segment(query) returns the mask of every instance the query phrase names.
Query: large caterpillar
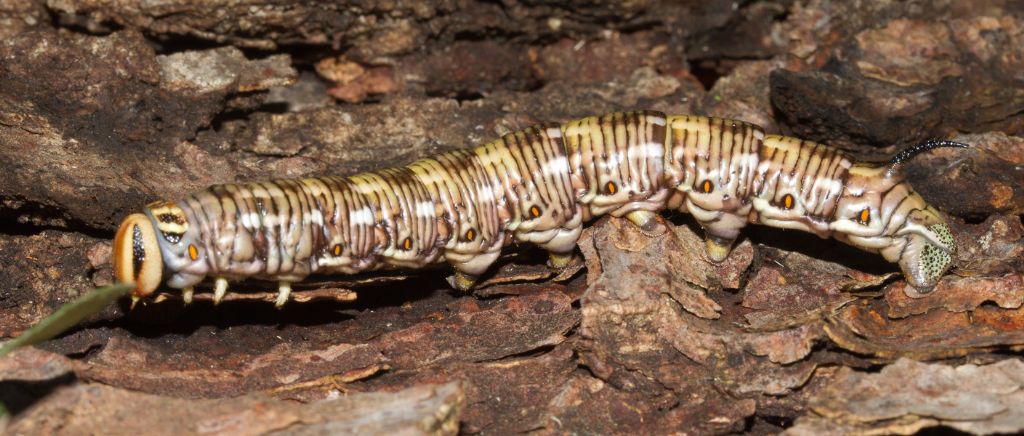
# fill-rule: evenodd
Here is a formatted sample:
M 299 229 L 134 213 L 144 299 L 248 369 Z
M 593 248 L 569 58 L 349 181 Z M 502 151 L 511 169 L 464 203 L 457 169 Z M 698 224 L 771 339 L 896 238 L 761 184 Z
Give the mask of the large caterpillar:
M 885 165 L 856 163 L 840 151 L 818 143 L 764 133 L 759 126 L 727 119 L 641 111 L 616 113 L 523 129 L 474 149 L 446 153 L 405 166 L 346 177 L 325 177 L 211 186 L 176 203 L 159 201 L 124 219 L 113 243 L 116 280 L 135 284 L 133 300 L 149 296 L 162 284 L 183 290 L 185 301 L 191 301 L 193 286 L 207 277 L 215 277 L 214 302 L 222 300 L 230 280 L 252 277 L 279 281 L 278 306 L 288 301 L 292 283 L 313 274 L 355 273 L 387 266 L 416 268 L 446 260 L 455 268 L 454 287 L 469 290 L 513 239 L 534 243 L 548 251 L 554 268 L 567 264 L 585 222 L 598 215 L 623 216 L 648 232 L 660 227 L 660 209 L 689 211 L 705 229 L 707 252 L 712 261 L 724 261 L 741 229 L 749 223 L 806 231 L 839 240 L 899 264 L 909 284 L 926 293 L 950 267 L 957 246 L 942 216 L 902 180 L 901 164 L 916 154 L 937 147 L 966 145 L 948 141 L 928 141 L 901 152 Z

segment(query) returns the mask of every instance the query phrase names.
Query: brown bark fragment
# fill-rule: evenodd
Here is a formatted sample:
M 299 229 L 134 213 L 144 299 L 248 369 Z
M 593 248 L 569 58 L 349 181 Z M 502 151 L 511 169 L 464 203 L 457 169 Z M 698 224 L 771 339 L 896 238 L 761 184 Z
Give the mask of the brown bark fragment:
M 77 233 L 48 231 L 32 236 L 0 236 L 0 309 L 0 336 L 12 337 L 38 322 L 61 306 L 93 288 L 96 274 L 103 275 L 103 270 L 97 271 L 88 258 L 88 250 L 95 244 L 103 244 L 96 239 Z M 94 318 L 109 319 L 123 314 L 118 307 L 111 307 Z
M 926 198 L 933 199 L 935 205 L 958 216 L 977 217 L 1000 213 L 1019 214 L 1024 210 L 1024 138 L 994 133 L 961 135 L 953 139 L 971 145 L 969 149 L 954 154 L 949 150 L 939 150 L 917 159 L 908 166 L 908 176 L 915 186 Z
M 459 418 L 465 406 L 465 394 L 458 382 L 444 385 L 424 385 L 393 393 L 365 393 L 353 394 L 308 405 L 271 399 L 260 395 L 245 396 L 231 399 L 201 400 L 185 399 L 140 393 L 96 384 L 81 384 L 59 390 L 46 401 L 35 406 L 11 424 L 8 430 L 16 434 L 62 433 L 75 434 L 97 434 L 111 432 L 111 423 L 118 423 L 116 433 L 161 434 L 325 434 L 396 434 L 453 435 L 457 433 Z
M 833 385 L 820 392 L 813 399 L 813 413 L 798 420 L 797 425 L 786 433 L 794 435 L 813 434 L 818 431 L 841 431 L 853 433 L 886 433 L 909 434 L 924 428 L 940 425 L 975 434 L 1016 432 L 1024 421 L 1023 395 L 1020 390 L 1024 377 L 1024 365 L 1019 360 L 1011 359 L 988 365 L 969 364 L 953 367 L 937 364 L 924 364 L 901 358 L 876 374 L 856 372 L 845 368 L 840 371 Z
M 577 322 L 576 314 L 570 310 L 570 298 L 558 291 L 506 298 L 493 307 L 482 308 L 473 300 L 462 300 L 462 304 L 454 309 L 453 316 L 430 320 L 399 331 L 383 335 L 374 342 L 395 369 L 409 369 L 424 366 L 433 366 L 455 361 L 475 362 L 498 359 L 543 347 L 557 345 L 565 340 L 564 334 Z M 494 333 L 503 332 L 500 336 Z
M 802 65 L 785 72 L 779 71 L 772 74 L 772 100 L 795 133 L 808 138 L 884 146 L 913 142 L 927 137 L 946 136 L 954 129 L 973 131 L 1000 130 L 1016 132 L 1022 127 L 1020 112 L 1024 100 L 1015 77 L 1009 77 L 983 60 L 964 52 L 979 48 L 957 43 L 957 39 L 971 39 L 961 33 L 970 33 L 964 25 L 951 31 L 948 24 L 929 17 L 925 19 L 892 19 L 879 28 L 864 30 L 852 38 L 834 33 L 832 39 L 840 42 L 817 55 L 834 63 L 828 71 L 803 71 Z M 986 32 L 1015 34 L 1020 23 L 1006 16 L 995 21 L 982 19 L 974 24 L 986 23 L 990 27 Z M 844 135 L 836 135 L 827 131 L 826 126 L 843 126 Z M 944 14 L 940 5 L 934 13 Z
M 718 434 L 738 431 L 744 418 L 751 415 L 755 408 L 754 401 L 747 399 L 740 400 L 724 398 L 712 389 L 703 388 L 691 390 L 677 397 L 663 396 L 652 399 L 640 392 L 624 392 L 600 380 L 587 377 L 574 376 L 563 385 L 559 393 L 548 406 L 550 413 L 547 419 L 545 431 L 558 434 L 568 429 L 577 429 L 582 432 L 647 433 L 670 428 L 680 431 L 699 433 Z
M 323 349 L 298 349 L 287 344 L 272 347 L 257 354 L 249 354 L 222 347 L 209 350 L 209 355 L 188 357 L 174 353 L 170 353 L 136 341 L 112 338 L 96 356 L 76 371 L 81 378 L 137 391 L 165 394 L 183 397 L 204 398 L 238 395 L 316 379 L 331 374 L 355 372 L 369 376 L 377 371 L 366 372 L 362 370 L 374 368 L 378 371 L 386 367 L 386 360 L 375 346 L 360 344 L 355 345 L 342 343 Z
M 864 301 L 860 304 L 847 306 L 829 319 L 825 329 L 831 340 L 844 348 L 858 353 L 869 354 L 889 359 L 902 356 L 920 359 L 934 359 L 966 355 L 973 352 L 1004 346 L 1018 346 L 1024 343 L 1024 312 L 1019 308 L 1011 310 L 981 306 L 970 312 L 933 311 L 903 319 L 889 319 L 882 304 L 875 301 Z
M 1019 218 L 1003 215 L 993 215 L 984 222 L 976 225 L 957 226 L 957 237 L 956 241 L 958 246 L 957 269 L 963 276 L 1000 276 L 1016 271 L 1024 270 L 1024 222 Z
M 824 314 L 829 314 L 857 298 L 850 292 L 878 285 L 892 275 L 874 276 L 835 263 L 809 257 L 799 253 L 789 253 L 779 260 L 772 260 L 771 264 L 762 268 L 747 284 L 742 306 L 754 310 L 744 315 L 749 329 L 757 331 L 768 331 L 802 324 L 819 319 Z
M 0 382 L 16 380 L 21 381 L 43 381 L 58 378 L 73 371 L 73 363 L 63 356 L 34 348 L 25 348 L 14 351 L 9 357 L 0 360 Z
M 860 52 L 860 59 L 854 63 L 864 77 L 885 81 L 901 86 L 924 85 L 934 85 L 947 77 L 961 76 L 963 72 L 961 65 L 957 60 L 957 51 L 950 34 L 949 28 L 945 24 L 933 22 L 914 22 L 902 19 L 891 20 L 884 28 L 866 30 L 855 36 Z
M 576 363 L 572 350 L 565 346 L 559 346 L 539 356 L 521 357 L 486 362 L 446 364 L 429 368 L 401 383 L 440 383 L 450 380 L 462 380 L 465 388 L 467 404 L 473 404 L 464 413 L 462 431 L 468 433 L 490 432 L 503 434 L 535 430 L 549 424 L 548 402 L 562 391 L 562 383 L 575 371 Z
M 1024 278 L 1019 272 L 996 278 L 953 278 L 945 279 L 936 287 L 935 291 L 922 298 L 908 298 L 905 282 L 887 287 L 885 297 L 889 307 L 888 318 L 903 318 L 913 314 L 925 313 L 932 309 L 941 308 L 950 312 L 961 312 L 973 310 L 985 302 L 993 302 L 1003 309 L 1019 309 L 1024 301 Z

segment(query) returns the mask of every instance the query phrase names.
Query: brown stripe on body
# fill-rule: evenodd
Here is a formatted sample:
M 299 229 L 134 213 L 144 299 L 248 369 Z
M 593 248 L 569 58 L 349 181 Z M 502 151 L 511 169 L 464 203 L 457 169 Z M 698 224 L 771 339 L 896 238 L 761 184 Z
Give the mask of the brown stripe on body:
M 826 153 L 821 157 L 819 165 L 813 175 L 808 175 L 814 180 L 811 184 L 813 195 L 811 202 L 817 205 L 812 211 L 813 215 L 829 220 L 835 212 L 837 201 L 842 192 L 844 181 L 840 177 L 845 174 L 844 161 L 849 164 L 845 157 L 829 146 Z
M 605 146 L 604 132 L 601 126 L 602 118 L 594 116 L 572 121 L 562 126 L 562 136 L 569 162 L 571 184 L 576 200 L 580 205 L 585 217 L 589 219 L 593 214 L 591 205 L 600 192 L 601 186 L 599 177 L 604 168 L 598 168 L 598 162 L 608 158 Z
M 507 148 L 502 138 L 490 142 L 473 150 L 477 161 L 486 173 L 492 195 L 496 198 L 500 199 L 498 212 L 501 219 L 506 226 L 515 225 L 521 220 L 522 216 L 519 210 L 519 203 L 520 199 L 516 191 L 523 181 L 523 177 L 520 173 L 514 158 L 507 152 Z
M 296 206 L 294 198 L 286 192 L 286 186 L 283 185 L 284 181 L 275 181 L 263 182 L 263 185 L 268 191 L 278 210 L 278 217 L 276 221 L 277 237 L 273 246 L 269 247 L 271 251 L 277 251 L 279 262 L 277 268 L 273 272 L 269 267 L 266 272 L 274 276 L 289 274 L 294 270 L 294 259 L 291 255 L 297 239 L 295 236 L 293 223 L 297 223 L 301 218 L 301 213 Z
M 397 260 L 407 266 L 419 267 L 433 262 L 437 259 L 439 254 L 437 221 L 440 217 L 434 200 L 427 189 L 419 180 L 412 171 L 407 168 L 394 168 L 386 171 L 394 180 L 396 192 L 409 215 L 399 224 L 411 226 L 406 233 L 407 238 L 401 241 L 403 252 Z
M 264 271 L 267 246 L 262 230 L 262 217 L 255 213 L 255 204 L 251 191 L 244 185 L 222 185 L 220 190 L 214 191 L 215 195 L 222 196 L 221 204 L 224 208 L 229 199 L 234 213 L 230 214 L 234 223 L 224 222 L 224 232 L 230 231 L 235 242 L 230 253 L 226 257 L 234 264 L 231 268 L 239 274 L 245 273 L 252 274 Z M 234 225 L 233 229 L 228 228 L 230 224 Z
M 284 234 L 285 221 L 289 219 L 291 212 L 288 201 L 282 198 L 279 187 L 271 181 L 252 184 L 255 194 L 267 208 L 268 212 L 264 217 L 264 223 L 263 227 L 266 243 L 267 263 L 263 273 L 270 276 L 282 273 L 282 266 L 288 261 L 283 258 L 281 247 Z
M 666 196 L 664 171 L 665 153 L 665 116 L 659 112 L 645 111 L 641 112 L 613 113 L 598 117 L 590 117 L 566 123 L 562 128 L 565 145 L 569 159 L 570 177 L 576 200 L 581 206 L 586 217 L 610 213 L 618 217 L 634 210 L 660 210 Z
M 320 179 L 328 188 L 335 209 L 331 211 L 332 221 L 336 223 L 330 231 L 332 235 L 332 242 L 341 246 L 342 255 L 333 255 L 333 246 L 329 248 L 331 255 L 325 255 L 321 263 L 331 271 L 348 272 L 356 272 L 371 268 L 378 260 L 375 251 L 377 245 L 376 226 L 376 212 L 367 198 L 362 194 L 349 178 L 335 177 L 327 177 Z
M 531 218 L 530 207 L 538 203 L 543 203 L 545 199 L 535 198 L 544 194 L 538 191 L 536 178 L 538 171 L 537 162 L 529 146 L 528 140 L 519 137 L 524 135 L 524 131 L 516 131 L 501 137 L 502 144 L 501 149 L 513 159 L 517 172 L 521 177 L 521 181 L 514 188 L 514 195 L 519 201 L 518 215 L 525 221 Z
M 364 173 L 349 177 L 349 179 L 356 191 L 366 199 L 372 218 L 373 225 L 372 230 L 375 242 L 373 251 L 383 258 L 391 258 L 401 242 L 399 239 L 398 228 L 395 221 L 399 214 L 401 205 L 396 204 L 396 200 L 390 192 L 390 188 L 387 181 L 378 173 Z
M 575 213 L 576 205 L 568 178 L 569 174 L 567 157 L 562 143 L 560 125 L 539 126 L 529 130 L 533 135 L 530 145 L 534 150 L 535 155 L 540 156 L 542 160 L 540 164 L 542 177 L 549 188 L 550 202 L 553 207 L 558 207 L 562 212 L 564 216 L 570 216 Z M 557 132 L 557 137 L 551 137 L 548 132 Z
M 221 237 L 222 221 L 219 200 L 209 191 L 214 187 L 194 193 L 184 200 L 183 209 L 195 211 L 196 222 L 200 236 L 199 240 L 204 246 L 203 251 L 209 254 L 207 259 L 212 273 L 230 272 L 230 263 L 220 254 L 231 247 L 222 243 L 231 241 Z
M 843 178 L 852 164 L 843 154 L 832 148 L 815 142 L 786 137 L 772 135 L 767 137 L 761 154 L 762 160 L 758 169 L 758 178 L 755 182 L 754 209 L 750 217 L 751 221 L 776 227 L 797 229 L 814 233 L 825 238 L 832 233 L 828 225 L 843 189 Z
M 680 209 L 693 215 L 709 234 L 721 240 L 731 240 L 737 237 L 741 228 L 746 225 L 750 207 L 749 197 L 756 183 L 756 172 L 764 133 L 759 127 L 739 121 L 708 117 L 683 115 L 668 117 L 668 140 L 670 147 L 666 160 L 666 178 L 676 191 L 667 203 L 667 207 Z
M 444 258 L 457 269 L 470 274 L 480 274 L 496 257 L 505 241 L 503 223 L 499 217 L 499 199 L 494 196 L 495 189 L 491 184 L 486 170 L 479 162 L 475 153 L 460 150 L 417 161 L 407 167 L 426 189 L 439 211 L 437 223 L 438 233 L 436 246 L 443 247 Z M 500 192 L 505 188 L 499 180 L 496 190 Z
M 266 220 L 264 216 L 274 212 L 262 206 L 268 201 L 267 197 L 250 194 L 254 199 L 253 206 L 236 200 L 236 195 L 240 196 L 250 192 L 254 184 L 248 185 L 217 185 L 195 193 L 185 200 L 184 208 L 194 211 L 193 223 L 198 226 L 201 236 L 199 240 L 204 246 L 200 248 L 205 255 L 212 275 L 234 278 L 242 278 L 253 275 L 252 264 L 258 264 L 256 272 L 266 272 L 264 259 L 257 258 L 256 245 L 260 248 L 259 252 L 265 253 L 268 248 L 267 237 L 262 226 Z M 260 216 L 259 227 L 254 229 L 248 228 L 241 223 L 241 215 L 246 213 L 254 206 L 261 212 Z M 238 250 L 243 245 L 238 240 L 245 234 L 244 239 L 253 246 L 252 254 L 248 257 Z M 258 242 L 253 233 L 263 236 Z
M 459 173 L 463 184 L 471 195 L 471 199 L 476 207 L 478 215 L 476 229 L 480 234 L 480 246 L 501 246 L 505 244 L 505 221 L 503 215 L 508 213 L 505 205 L 508 200 L 501 194 L 500 183 L 488 177 L 487 169 L 483 166 L 475 153 L 470 152 L 465 155 L 463 163 L 468 161 L 469 165 L 463 165 L 464 170 Z
M 424 186 L 433 200 L 438 211 L 437 229 L 439 246 L 450 248 L 457 242 L 457 236 L 466 221 L 475 222 L 477 214 L 473 203 L 465 200 L 472 197 L 462 182 L 461 171 L 457 166 L 448 167 L 446 163 L 450 158 L 447 153 L 436 157 L 420 160 L 407 166 Z
M 343 225 L 338 222 L 340 218 L 332 197 L 328 195 L 328 189 L 323 180 L 316 178 L 297 179 L 306 195 L 308 204 L 311 245 L 311 250 L 314 256 L 324 256 L 333 252 L 334 236 L 338 229 L 344 229 Z M 311 266 L 313 272 L 317 271 L 318 267 L 314 262 Z
M 403 261 L 412 266 L 420 267 L 435 261 L 440 253 L 438 241 L 440 232 L 437 225 L 440 215 L 434 199 L 427 188 L 411 170 L 403 167 L 387 170 L 396 182 L 396 191 L 400 193 L 402 201 L 410 215 L 403 222 L 412 226 L 407 233 L 412 240 L 412 249 L 405 249 L 407 256 L 403 256 Z
M 287 179 L 276 182 L 289 202 L 289 206 L 292 212 L 291 218 L 284 227 L 286 231 L 287 238 L 282 238 L 282 244 L 280 248 L 288 262 L 284 269 L 289 273 L 281 275 L 277 278 L 290 281 L 292 277 L 305 277 L 310 273 L 311 267 L 309 261 L 315 251 L 313 234 L 314 220 L 318 223 L 323 220 L 313 214 L 319 215 L 321 211 L 312 209 L 311 199 L 303 184 L 297 179 Z M 316 224 L 318 230 L 320 225 Z
M 495 151 L 499 153 L 506 153 L 515 166 L 515 172 L 520 176 L 521 182 L 514 190 L 514 196 L 507 199 L 512 212 L 517 217 L 506 222 L 504 227 L 520 240 L 535 243 L 547 249 L 564 249 L 564 230 L 576 226 L 576 222 L 581 222 L 568 177 L 568 162 L 561 140 L 561 130 L 552 126 L 537 126 L 514 132 L 504 136 Z

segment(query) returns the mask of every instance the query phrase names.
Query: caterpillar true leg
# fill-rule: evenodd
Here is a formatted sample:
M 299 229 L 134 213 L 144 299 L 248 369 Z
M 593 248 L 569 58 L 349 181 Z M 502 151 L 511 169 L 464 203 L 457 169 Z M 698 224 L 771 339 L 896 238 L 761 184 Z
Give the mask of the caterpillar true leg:
M 285 305 L 289 298 L 291 291 L 291 282 L 281 281 L 279 284 L 279 289 L 277 297 L 275 303 L 275 307 L 281 309 Z
M 214 305 L 218 305 L 223 299 L 226 295 L 228 287 L 228 283 L 227 279 L 222 277 L 218 277 L 215 281 L 214 295 L 213 300 Z

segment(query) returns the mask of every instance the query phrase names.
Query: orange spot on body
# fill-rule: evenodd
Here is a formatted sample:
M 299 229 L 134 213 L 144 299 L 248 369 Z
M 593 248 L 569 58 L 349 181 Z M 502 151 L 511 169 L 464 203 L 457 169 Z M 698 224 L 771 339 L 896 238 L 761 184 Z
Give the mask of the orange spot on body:
M 536 206 L 532 206 L 529 210 L 531 215 L 535 218 L 540 217 L 541 213 L 540 209 Z
M 606 186 L 606 188 L 607 194 L 612 195 L 616 193 L 617 191 L 617 187 L 614 182 L 609 182 Z
M 332 250 L 334 256 L 340 256 L 342 252 L 342 246 L 339 244 L 335 244 Z
M 708 180 L 705 180 L 701 185 L 702 192 L 705 193 L 711 193 L 714 187 L 712 183 Z
M 794 200 L 791 194 L 786 194 L 783 199 L 783 204 L 785 209 L 792 209 L 792 208 L 794 204 Z
M 413 244 L 411 238 L 406 238 L 403 243 L 403 246 L 406 251 L 411 250 Z
M 860 223 L 867 225 L 870 221 L 870 212 L 869 208 L 864 208 L 860 213 L 858 218 L 859 218 Z
M 465 239 L 470 242 L 474 240 L 475 238 L 475 234 L 473 229 L 469 229 L 466 233 L 465 235 Z
M 198 259 L 198 250 L 196 246 L 192 244 L 191 243 L 188 247 L 188 253 L 191 260 L 194 261 Z

